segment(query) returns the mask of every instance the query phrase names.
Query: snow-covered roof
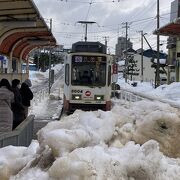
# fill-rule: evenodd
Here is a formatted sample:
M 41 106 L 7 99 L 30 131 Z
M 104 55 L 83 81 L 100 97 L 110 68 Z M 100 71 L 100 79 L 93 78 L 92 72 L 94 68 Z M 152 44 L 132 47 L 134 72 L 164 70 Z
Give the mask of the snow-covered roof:
M 122 60 L 118 62 L 118 65 L 122 66 L 125 65 L 125 60 Z
M 160 64 L 166 64 L 166 61 L 168 60 L 164 59 L 159 59 Z M 154 63 L 157 63 L 157 59 L 154 59 Z

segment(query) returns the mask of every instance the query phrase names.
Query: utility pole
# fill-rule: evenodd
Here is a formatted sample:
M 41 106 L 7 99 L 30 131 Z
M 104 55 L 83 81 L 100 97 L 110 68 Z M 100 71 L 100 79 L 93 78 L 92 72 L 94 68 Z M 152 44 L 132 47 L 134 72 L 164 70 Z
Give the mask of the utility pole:
M 153 53 L 154 57 L 158 58 L 157 57 L 157 53 L 154 52 L 151 46 L 147 40 L 145 36 L 145 34 L 143 34 L 143 36 L 146 42 L 150 48 Z M 157 64 L 156 66 L 155 79 L 155 87 L 157 87 L 156 83 L 157 81 Z M 159 68 L 160 70 L 160 66 L 159 64 Z
M 157 63 L 156 76 L 156 80 L 155 87 L 158 87 L 160 84 L 160 68 L 159 53 L 159 47 L 160 37 L 158 33 L 157 35 Z M 159 0 L 157 0 L 157 29 L 159 29 L 160 23 L 160 19 L 159 4 Z
M 107 42 L 109 37 L 107 36 L 105 36 L 103 37 L 105 41 L 106 52 L 107 54 Z
M 143 35 L 144 35 L 142 30 L 141 32 L 140 30 L 141 34 L 141 82 L 143 82 Z
M 41 49 L 39 47 L 38 52 L 38 57 L 37 68 L 39 72 L 40 67 L 39 69 L 39 64 L 41 53 Z
M 128 22 L 122 24 L 126 24 L 124 25 L 126 26 L 122 27 L 126 29 L 126 35 L 125 48 L 126 46 L 125 51 L 126 49 L 125 58 L 125 81 L 127 84 L 127 80 L 128 66 L 128 62 L 127 53 L 128 43 L 127 45 L 128 41 L 128 31 L 129 25 L 128 27 Z
M 156 55 L 152 48 L 145 36 L 146 32 L 144 35 L 143 33 L 143 36 L 145 40 L 152 52 L 155 58 L 157 55 L 157 53 Z
M 48 91 L 50 95 L 51 83 L 51 57 L 52 59 L 51 55 L 51 51 L 52 51 L 50 46 L 49 51 L 49 87 L 48 85 L 49 89 L 49 91 Z M 52 17 L 50 20 L 50 32 L 52 32 Z

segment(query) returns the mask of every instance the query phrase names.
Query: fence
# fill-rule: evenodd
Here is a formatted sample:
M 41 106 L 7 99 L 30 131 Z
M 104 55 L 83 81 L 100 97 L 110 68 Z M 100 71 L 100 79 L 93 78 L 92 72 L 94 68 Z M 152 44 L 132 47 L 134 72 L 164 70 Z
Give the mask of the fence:
M 4 133 L 0 135 L 0 148 L 10 145 L 17 146 L 26 146 L 26 147 L 30 145 L 32 138 L 33 140 L 33 135 L 34 119 L 34 115 L 30 115 L 14 130 L 12 132 Z
M 122 90 L 116 90 L 115 92 L 115 96 L 119 99 L 124 100 L 124 101 L 129 103 L 130 104 L 132 102 L 134 102 L 146 99 L 146 100 L 155 101 L 155 100 L 158 101 L 169 104 L 170 105 L 173 107 L 180 109 L 180 105 L 177 103 L 173 101 L 167 99 L 163 99 L 156 97 L 155 97 L 145 94 L 138 92 L 140 93 L 133 92 L 129 92 L 131 91 L 120 89 Z
M 145 99 L 145 98 L 138 95 L 134 94 L 131 92 L 129 92 L 125 90 L 116 90 L 114 96 L 118 98 L 119 99 L 124 100 L 124 101 L 129 103 L 139 101 Z

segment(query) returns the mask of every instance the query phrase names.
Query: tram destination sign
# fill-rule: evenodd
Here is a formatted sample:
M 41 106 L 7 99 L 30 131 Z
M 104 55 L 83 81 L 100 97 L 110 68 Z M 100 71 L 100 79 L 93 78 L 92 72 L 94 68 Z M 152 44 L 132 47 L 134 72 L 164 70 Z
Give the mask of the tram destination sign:
M 106 57 L 102 56 L 86 56 L 82 55 L 84 56 L 78 55 L 76 55 L 72 57 L 72 63 L 75 63 L 73 64 L 78 63 L 89 63 L 100 62 L 98 63 L 102 62 L 106 62 Z

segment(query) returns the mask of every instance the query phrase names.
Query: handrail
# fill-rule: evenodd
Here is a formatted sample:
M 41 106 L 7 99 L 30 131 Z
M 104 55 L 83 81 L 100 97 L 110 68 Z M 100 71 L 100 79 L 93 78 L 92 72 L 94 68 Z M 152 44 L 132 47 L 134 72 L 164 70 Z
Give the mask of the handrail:
M 145 94 L 141 92 L 136 92 L 129 90 L 120 88 L 122 89 L 120 90 L 115 91 L 120 94 L 125 93 L 123 94 L 127 94 L 124 96 L 129 96 L 127 95 L 132 96 L 127 100 L 131 99 L 129 100 L 133 99 L 133 103 L 134 102 L 135 97 L 139 99 L 135 100 L 137 101 L 144 99 L 147 99 L 153 101 L 155 100 L 158 101 L 165 103 L 167 103 L 173 107 L 180 109 L 180 104 L 176 102 L 166 99 L 161 99 L 161 98 L 150 95 Z M 121 96 L 120 99 L 122 99 Z
M 4 147 L 5 146 L 11 145 L 18 146 L 28 146 L 33 138 L 33 134 L 34 118 L 35 117 L 34 115 L 30 115 L 18 126 L 11 132 L 0 134 L 0 148 Z

